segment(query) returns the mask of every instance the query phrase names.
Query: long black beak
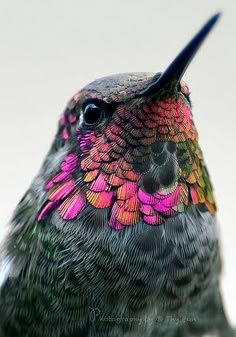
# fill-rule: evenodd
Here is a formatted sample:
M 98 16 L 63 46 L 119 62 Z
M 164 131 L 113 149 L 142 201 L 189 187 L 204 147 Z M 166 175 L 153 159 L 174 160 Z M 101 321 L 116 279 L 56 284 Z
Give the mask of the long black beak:
M 137 93 L 136 96 L 137 98 L 151 95 L 158 92 L 162 88 L 171 83 L 178 85 L 181 79 L 192 60 L 202 44 L 206 37 L 220 17 L 220 13 L 217 13 L 209 19 L 206 23 L 200 30 L 193 38 L 178 55 L 165 71 L 159 77 L 158 74 L 154 76 L 153 80 L 148 87 Z

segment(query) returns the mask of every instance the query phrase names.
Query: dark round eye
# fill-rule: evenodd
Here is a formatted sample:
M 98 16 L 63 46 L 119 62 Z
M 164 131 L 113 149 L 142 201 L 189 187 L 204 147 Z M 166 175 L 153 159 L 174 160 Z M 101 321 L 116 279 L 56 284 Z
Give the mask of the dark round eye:
M 90 103 L 86 105 L 83 110 L 83 115 L 85 124 L 90 125 L 94 125 L 98 123 L 102 120 L 103 116 L 103 112 L 102 108 L 97 105 L 94 103 Z

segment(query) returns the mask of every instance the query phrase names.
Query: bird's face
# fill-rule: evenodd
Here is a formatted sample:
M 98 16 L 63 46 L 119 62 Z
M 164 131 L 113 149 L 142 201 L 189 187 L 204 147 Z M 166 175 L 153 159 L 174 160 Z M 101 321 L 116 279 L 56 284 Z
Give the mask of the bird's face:
M 116 229 L 120 229 L 126 226 L 138 224 L 141 220 L 148 225 L 157 225 L 162 223 L 169 217 L 182 212 L 192 203 L 205 205 L 213 213 L 213 201 L 211 195 L 211 188 L 203 168 L 197 138 L 197 133 L 192 118 L 188 87 L 183 81 L 177 86 L 173 86 L 149 96 L 137 97 L 137 94 L 159 76 L 147 73 L 135 73 L 116 75 L 99 79 L 90 84 L 73 97 L 60 121 L 60 128 L 59 135 L 63 145 L 67 143 L 70 150 L 53 176 L 49 177 L 45 185 L 45 189 L 48 193 L 48 201 L 39 215 L 39 220 L 55 209 L 63 219 L 68 220 L 76 219 L 87 208 L 104 210 L 110 226 Z
M 96 214 L 96 219 L 92 221 L 98 224 L 98 216 L 113 229 L 119 229 L 142 222 L 148 225 L 160 225 L 167 219 L 185 211 L 191 204 L 201 206 L 202 210 L 214 213 L 215 209 L 211 185 L 198 143 L 198 137 L 192 118 L 188 86 L 180 79 L 201 44 L 217 20 L 220 15 L 215 15 L 203 27 L 162 74 L 138 73 L 122 74 L 99 79 L 88 85 L 73 97 L 60 121 L 60 127 L 56 142 L 56 148 L 65 147 L 67 152 L 60 165 L 47 179 L 44 187 L 48 199 L 41 209 L 38 216 L 39 221 L 57 211 L 63 220 L 76 220 L 88 214 Z

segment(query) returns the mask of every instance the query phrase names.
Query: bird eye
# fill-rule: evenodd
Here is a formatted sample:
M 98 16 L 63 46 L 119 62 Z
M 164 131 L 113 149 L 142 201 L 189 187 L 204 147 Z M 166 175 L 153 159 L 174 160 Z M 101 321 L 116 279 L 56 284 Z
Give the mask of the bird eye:
M 83 111 L 83 115 L 84 123 L 89 126 L 93 126 L 101 121 L 103 117 L 103 112 L 102 108 L 95 103 L 89 103 L 84 107 Z

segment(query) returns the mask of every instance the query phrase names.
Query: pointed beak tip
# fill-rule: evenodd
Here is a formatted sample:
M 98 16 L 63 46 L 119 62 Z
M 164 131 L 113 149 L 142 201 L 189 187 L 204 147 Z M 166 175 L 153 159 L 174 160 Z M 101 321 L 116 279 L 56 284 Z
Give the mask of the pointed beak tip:
M 220 18 L 222 14 L 222 12 L 220 11 L 218 12 L 212 16 L 209 20 L 207 24 L 209 28 L 213 27 L 215 24 Z
M 216 21 L 222 16 L 222 11 L 218 11 L 217 13 L 213 15 L 212 19 Z

